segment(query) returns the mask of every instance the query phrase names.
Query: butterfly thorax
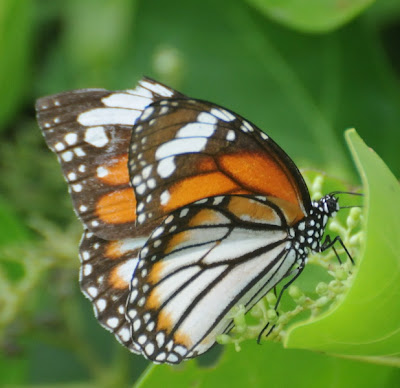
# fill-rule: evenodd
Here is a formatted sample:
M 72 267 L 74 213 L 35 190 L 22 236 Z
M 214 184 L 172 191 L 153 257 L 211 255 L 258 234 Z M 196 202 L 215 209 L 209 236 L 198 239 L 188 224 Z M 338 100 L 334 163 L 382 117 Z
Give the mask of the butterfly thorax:
M 308 215 L 291 228 L 290 233 L 292 237 L 291 244 L 291 248 L 296 251 L 300 260 L 305 260 L 309 251 L 317 252 L 321 252 L 321 243 L 327 223 L 330 217 L 334 217 L 339 208 L 338 200 L 333 195 L 329 194 L 317 201 L 313 201 L 311 205 L 312 205 Z

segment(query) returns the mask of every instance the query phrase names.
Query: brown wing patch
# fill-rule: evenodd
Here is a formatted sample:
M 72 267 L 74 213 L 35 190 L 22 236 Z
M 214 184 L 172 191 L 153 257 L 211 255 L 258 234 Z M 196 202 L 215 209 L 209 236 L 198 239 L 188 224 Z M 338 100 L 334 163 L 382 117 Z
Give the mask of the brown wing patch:
M 206 172 L 217 171 L 218 169 L 216 164 L 213 158 L 209 156 L 205 156 L 200 159 L 197 164 L 197 168 L 199 172 Z
M 120 224 L 134 222 L 136 218 L 136 202 L 134 192 L 130 187 L 126 189 L 111 192 L 101 197 L 97 203 L 96 208 L 96 215 L 104 222 L 111 224 Z

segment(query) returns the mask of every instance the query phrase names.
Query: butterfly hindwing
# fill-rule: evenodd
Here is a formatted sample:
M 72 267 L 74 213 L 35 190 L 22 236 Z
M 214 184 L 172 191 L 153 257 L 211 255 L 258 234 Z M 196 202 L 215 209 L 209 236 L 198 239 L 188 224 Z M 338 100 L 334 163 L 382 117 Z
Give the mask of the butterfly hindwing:
M 234 304 L 243 303 L 248 310 L 270 289 L 287 274 L 294 263 L 294 255 L 284 249 L 287 241 L 287 223 L 291 221 L 291 204 L 283 211 L 266 197 L 234 196 L 219 196 L 202 200 L 173 212 L 154 231 L 140 253 L 140 260 L 132 281 L 127 307 L 127 317 L 131 322 L 133 340 L 141 346 L 142 353 L 155 362 L 179 363 L 184 359 L 203 353 L 215 344 L 216 336 L 230 329 L 232 321 L 227 315 Z
M 298 219 L 303 218 L 310 203 L 309 195 L 302 177 L 296 166 L 282 150 L 259 129 L 231 111 L 207 102 L 185 98 L 170 98 L 157 101 L 146 108 L 134 126 L 130 153 L 129 172 L 138 203 L 138 224 L 150 222 L 161 218 L 172 211 L 202 198 L 224 194 L 257 194 L 279 197 L 298 206 Z
M 114 333 L 118 340 L 132 351 L 136 353 L 140 353 L 140 349 L 132 340 L 130 334 L 130 327 L 125 317 L 125 309 L 126 301 L 129 295 L 129 286 L 137 265 L 139 252 L 146 239 L 145 237 L 129 238 L 121 240 L 107 241 L 95 236 L 92 232 L 85 230 L 80 246 L 81 269 L 80 270 L 80 282 L 81 290 L 92 303 L 96 317 L 104 328 Z

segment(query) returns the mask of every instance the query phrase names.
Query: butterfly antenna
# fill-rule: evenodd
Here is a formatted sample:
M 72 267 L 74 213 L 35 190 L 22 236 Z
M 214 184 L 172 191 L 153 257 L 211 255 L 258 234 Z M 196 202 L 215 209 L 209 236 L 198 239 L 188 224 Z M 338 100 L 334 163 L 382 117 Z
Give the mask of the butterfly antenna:
M 330 193 L 330 195 L 345 194 L 359 196 L 364 196 L 364 194 L 363 193 L 359 193 L 343 191 L 334 191 Z

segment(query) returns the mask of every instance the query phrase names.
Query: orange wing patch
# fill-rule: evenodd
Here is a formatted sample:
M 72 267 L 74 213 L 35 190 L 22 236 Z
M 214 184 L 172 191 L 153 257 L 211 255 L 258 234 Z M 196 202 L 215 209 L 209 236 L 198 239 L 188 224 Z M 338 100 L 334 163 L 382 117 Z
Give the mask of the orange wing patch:
M 201 209 L 196 215 L 192 217 L 188 225 L 189 227 L 193 227 L 201 225 L 217 225 L 223 223 L 228 223 L 229 221 L 226 217 L 222 216 L 222 214 L 209 209 Z
M 123 255 L 127 253 L 127 249 L 125 248 L 124 247 L 124 241 L 122 240 L 116 240 L 108 242 L 107 241 L 107 245 L 105 247 L 104 255 L 109 259 L 116 260 L 116 259 L 120 259 Z
M 189 231 L 185 231 L 176 234 L 170 239 L 167 246 L 164 251 L 165 255 L 173 251 L 177 247 L 189 241 L 191 241 L 192 235 L 193 234 Z
M 198 160 L 196 167 L 198 174 L 181 180 L 171 186 L 169 192 L 169 200 L 163 205 L 163 211 L 167 213 L 188 204 L 207 197 L 230 194 L 234 195 L 247 194 L 255 195 L 259 194 L 283 200 L 287 205 L 287 218 L 298 220 L 304 217 L 300 202 L 300 194 L 295 187 L 284 169 L 269 155 L 255 152 L 241 152 L 237 153 L 225 154 L 216 159 L 210 156 L 206 156 Z M 255 219 L 267 221 L 275 218 L 272 212 L 265 214 L 265 206 L 252 205 L 252 211 L 248 210 L 248 202 L 242 206 L 245 213 Z M 197 217 L 204 217 L 204 220 L 199 219 L 195 222 L 204 223 L 207 217 L 204 212 Z
M 153 289 L 150 293 L 150 294 L 146 302 L 145 309 L 148 310 L 156 310 L 159 308 L 161 299 L 156 289 Z
M 172 186 L 170 190 L 170 200 L 165 204 L 164 209 L 167 212 L 204 198 L 218 195 L 230 192 L 238 188 L 235 182 L 222 173 L 220 172 L 211 172 L 184 179 Z
M 192 347 L 193 343 L 191 339 L 190 340 L 190 335 L 189 335 L 185 333 L 181 330 L 177 330 L 175 334 L 174 335 L 174 342 L 182 345 L 189 349 L 190 348 Z
M 284 215 L 289 226 L 292 226 L 303 218 L 304 218 L 304 214 L 299 207 L 283 199 L 272 197 L 268 197 L 268 200 L 272 202 L 278 206 L 284 214 Z
M 171 316 L 171 314 L 166 312 L 163 309 L 158 315 L 156 331 L 164 331 L 168 334 L 172 331 L 174 326 L 174 322 Z M 176 344 L 180 344 L 189 348 L 193 345 L 189 335 L 185 333 L 184 334 L 181 330 L 177 330 L 174 335 L 173 339 Z
M 159 313 L 157 323 L 157 331 L 165 330 L 168 334 L 172 329 L 173 327 L 173 321 L 170 314 L 165 312 L 164 310 Z
M 259 222 L 264 223 L 266 222 L 271 223 L 275 223 L 279 222 L 279 219 L 274 211 L 269 207 L 264 204 L 258 202 L 245 197 L 232 197 L 229 202 L 228 208 L 230 212 L 245 221 Z
M 120 185 L 125 184 L 123 185 L 129 184 L 129 174 L 127 165 L 128 161 L 128 156 L 129 155 L 125 154 L 113 159 L 113 163 L 107 163 L 107 165 L 100 166 L 97 170 L 99 179 L 103 182 L 109 185 Z
M 105 256 L 110 259 L 119 259 L 123 254 L 121 251 L 121 242 L 117 240 L 113 241 L 112 241 L 107 244 L 105 250 Z
M 120 290 L 129 288 L 129 283 L 126 278 L 123 277 L 120 272 L 121 268 L 120 269 L 121 265 L 112 269 L 108 278 L 108 282 L 114 289 L 118 289 Z
M 96 206 L 96 214 L 103 222 L 114 224 L 120 224 L 130 222 L 134 222 L 136 218 L 136 201 L 133 189 L 129 188 L 120 190 L 109 193 L 100 198 Z
M 254 193 L 264 194 L 283 199 L 299 206 L 299 198 L 297 193 L 290 180 L 282 169 L 275 160 L 271 158 L 266 154 L 243 152 L 241 153 L 222 155 L 219 159 L 219 163 L 228 176 L 232 176 L 243 188 L 247 188 Z
M 162 277 L 163 268 L 165 265 L 162 261 L 158 261 L 152 266 L 151 270 L 148 275 L 147 280 L 149 283 L 153 284 L 157 284 Z M 154 291 L 153 290 L 151 294 L 153 294 Z M 158 296 L 157 299 L 159 299 Z M 155 295 L 154 298 L 156 297 Z

